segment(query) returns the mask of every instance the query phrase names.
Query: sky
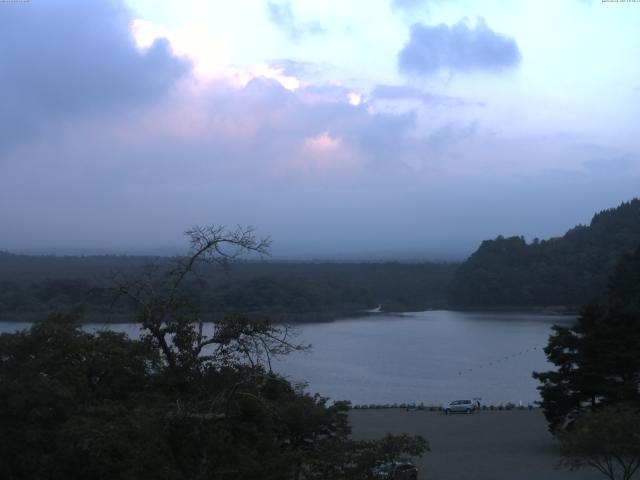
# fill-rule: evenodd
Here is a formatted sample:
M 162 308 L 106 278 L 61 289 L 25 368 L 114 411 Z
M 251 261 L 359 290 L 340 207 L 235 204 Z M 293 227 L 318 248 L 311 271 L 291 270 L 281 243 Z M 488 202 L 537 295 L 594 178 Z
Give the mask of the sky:
M 640 3 L 590 0 L 287 0 L 175 0 L 35 0 L 0 4 L 0 249 L 16 252 L 148 252 L 185 247 L 183 232 L 193 225 L 253 226 L 258 234 L 272 237 L 274 258 L 378 258 L 455 259 L 469 255 L 483 239 L 523 234 L 526 239 L 557 237 L 576 224 L 587 224 L 595 212 L 640 195 Z

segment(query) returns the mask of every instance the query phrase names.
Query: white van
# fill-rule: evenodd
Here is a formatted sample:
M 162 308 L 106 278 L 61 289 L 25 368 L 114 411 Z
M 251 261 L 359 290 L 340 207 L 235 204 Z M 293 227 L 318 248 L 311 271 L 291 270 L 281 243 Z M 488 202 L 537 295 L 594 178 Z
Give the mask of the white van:
M 475 411 L 476 406 L 472 400 L 456 400 L 444 405 L 442 408 L 445 414 L 454 413 L 465 413 L 469 414 Z

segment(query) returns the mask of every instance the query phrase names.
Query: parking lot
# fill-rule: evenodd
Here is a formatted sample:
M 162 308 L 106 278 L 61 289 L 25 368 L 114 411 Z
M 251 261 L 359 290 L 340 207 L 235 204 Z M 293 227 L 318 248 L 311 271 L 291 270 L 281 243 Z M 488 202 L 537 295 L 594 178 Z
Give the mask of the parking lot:
M 419 469 L 419 479 L 438 480 L 594 480 L 605 478 L 595 470 L 588 468 L 575 472 L 557 468 L 559 458 L 558 445 L 548 431 L 542 412 L 538 410 L 482 411 L 468 415 L 464 414 L 445 415 L 441 412 L 421 411 L 406 411 L 402 409 L 374 409 L 370 410 L 352 410 L 350 414 L 354 438 L 364 439 L 377 438 L 389 433 L 421 434 L 430 442 L 431 451 L 414 462 Z

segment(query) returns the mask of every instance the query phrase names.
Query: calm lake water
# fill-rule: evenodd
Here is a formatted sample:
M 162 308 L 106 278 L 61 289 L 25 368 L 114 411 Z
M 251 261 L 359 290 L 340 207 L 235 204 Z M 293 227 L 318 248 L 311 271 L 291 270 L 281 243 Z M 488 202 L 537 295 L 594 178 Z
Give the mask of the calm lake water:
M 481 397 L 485 403 L 532 402 L 540 399 L 531 372 L 548 370 L 552 366 L 546 362 L 543 350 L 553 324 L 567 324 L 573 321 L 572 317 L 516 313 L 483 313 L 443 311 L 429 311 L 395 315 L 380 314 L 363 318 L 341 320 L 329 323 L 308 324 L 296 326 L 298 343 L 312 343 L 312 350 L 307 353 L 294 353 L 277 361 L 273 367 L 294 381 L 306 380 L 310 392 L 317 392 L 336 400 L 347 399 L 356 404 L 416 403 L 437 404 L 459 398 Z M 108 327 L 135 336 L 140 332 L 136 324 L 120 324 Z M 14 331 L 26 325 L 0 321 L 0 331 Z M 92 331 L 103 329 L 105 325 L 91 324 L 84 328 Z

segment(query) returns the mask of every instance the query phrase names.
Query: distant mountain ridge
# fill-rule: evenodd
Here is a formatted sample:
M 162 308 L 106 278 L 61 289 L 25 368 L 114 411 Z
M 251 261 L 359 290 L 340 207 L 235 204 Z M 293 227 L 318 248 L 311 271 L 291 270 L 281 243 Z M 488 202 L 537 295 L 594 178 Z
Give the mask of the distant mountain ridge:
M 456 271 L 449 289 L 450 303 L 457 307 L 560 306 L 576 306 L 603 299 L 606 294 L 607 278 L 622 256 L 636 250 L 640 244 L 640 199 L 636 198 L 613 208 L 595 214 L 589 226 L 579 225 L 568 231 L 564 236 L 540 241 L 536 239 L 528 245 L 522 237 L 498 237 L 494 240 L 483 241 L 479 248 Z

